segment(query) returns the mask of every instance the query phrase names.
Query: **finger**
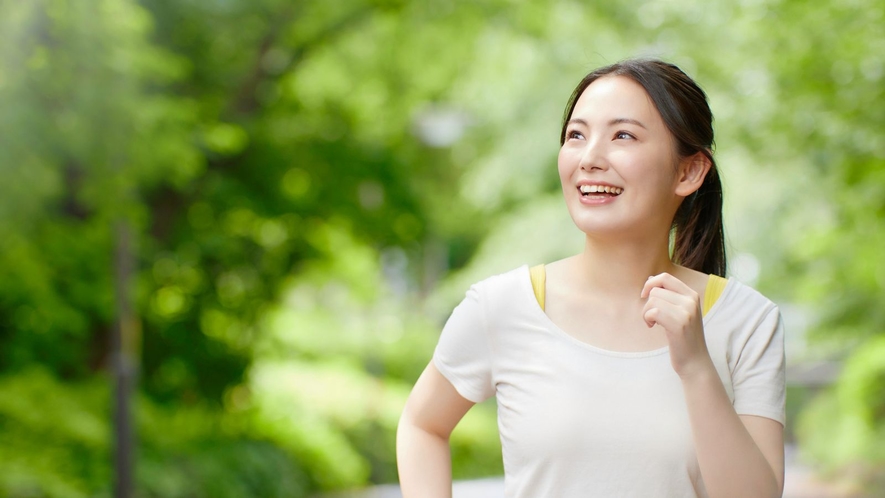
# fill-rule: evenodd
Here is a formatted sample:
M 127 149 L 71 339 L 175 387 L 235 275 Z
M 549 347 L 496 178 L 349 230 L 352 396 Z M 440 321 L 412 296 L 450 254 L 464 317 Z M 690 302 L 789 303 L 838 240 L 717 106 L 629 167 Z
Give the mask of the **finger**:
M 666 330 L 674 333 L 685 329 L 692 321 L 693 315 L 691 309 L 683 306 L 673 306 L 671 303 L 654 298 L 650 298 L 643 309 L 643 319 L 649 327 L 656 325 L 660 326 Z
M 697 302 L 692 297 L 667 289 L 660 287 L 653 287 L 648 293 L 648 300 L 657 299 L 663 302 L 676 306 L 692 308 L 696 306 Z
M 652 307 L 647 309 L 643 313 L 643 319 L 648 327 L 649 328 L 654 327 L 657 323 L 658 317 L 660 314 L 660 309 L 656 307 Z
M 655 323 L 663 328 L 668 332 L 674 334 L 681 334 L 690 328 L 691 319 L 690 315 L 685 309 L 679 308 L 673 308 L 668 310 L 661 310 L 656 317 Z
M 641 297 L 644 298 L 648 297 L 648 294 L 652 288 L 658 287 L 673 291 L 690 297 L 696 294 L 692 288 L 671 274 L 665 272 L 660 274 L 649 277 L 645 283 L 641 292 Z
M 655 288 L 642 310 L 642 316 L 648 326 L 657 325 L 659 325 L 667 330 L 674 332 L 681 330 L 690 324 L 693 320 L 697 318 L 696 307 L 692 306 L 688 299 L 683 296 L 677 297 L 683 301 L 676 305 L 668 301 L 656 297 L 657 291 L 666 292 L 670 292 Z M 649 314 L 650 310 L 655 310 L 654 313 Z M 649 325 L 650 321 L 655 322 Z
M 660 274 L 651 276 L 649 277 L 644 285 L 642 293 L 644 298 L 652 287 L 660 287 L 680 293 L 687 293 L 693 291 L 690 287 L 674 276 L 665 272 Z

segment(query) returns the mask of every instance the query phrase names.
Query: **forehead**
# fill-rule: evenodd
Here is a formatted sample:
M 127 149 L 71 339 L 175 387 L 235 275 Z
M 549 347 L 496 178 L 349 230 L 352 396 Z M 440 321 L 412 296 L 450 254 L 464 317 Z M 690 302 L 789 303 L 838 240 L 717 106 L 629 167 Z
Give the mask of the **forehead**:
M 622 76 L 604 76 L 591 83 L 584 91 L 579 98 L 572 113 L 572 118 L 580 118 L 588 121 L 595 118 L 607 120 L 613 118 L 629 118 L 639 120 L 647 126 L 663 126 L 663 122 L 651 98 L 642 86 L 630 78 Z

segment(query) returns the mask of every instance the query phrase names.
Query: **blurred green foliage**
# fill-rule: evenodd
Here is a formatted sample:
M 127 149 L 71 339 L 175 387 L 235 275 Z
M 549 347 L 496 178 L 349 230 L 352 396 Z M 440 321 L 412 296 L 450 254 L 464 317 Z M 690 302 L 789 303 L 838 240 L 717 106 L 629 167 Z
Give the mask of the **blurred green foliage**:
M 836 385 L 813 400 L 798 424 L 797 430 L 808 451 L 830 474 L 840 470 L 849 473 L 849 478 L 865 483 L 872 489 L 885 490 L 885 423 L 885 336 L 879 336 L 864 343 L 847 361 Z
M 880 249 L 885 243 L 885 57 L 884 7 L 873 0 L 809 3 L 797 1 L 622 2 L 593 5 L 578 1 L 306 0 L 30 0 L 0 4 L 0 393 L 0 496 L 106 496 L 111 492 L 109 337 L 114 318 L 114 223 L 124 219 L 135 229 L 137 270 L 131 290 L 141 325 L 139 394 L 135 404 L 138 446 L 136 482 L 139 496 L 295 496 L 395 480 L 394 430 L 404 397 L 430 357 L 441 323 L 472 281 L 520 264 L 551 260 L 580 250 L 580 240 L 559 200 L 555 163 L 560 112 L 573 86 L 588 69 L 631 55 L 656 55 L 678 63 L 707 89 L 715 113 L 732 254 L 753 253 L 762 266 L 759 287 L 774 297 L 815 307 L 818 341 L 849 360 L 839 384 L 809 404 L 798 431 L 807 454 L 834 469 L 861 464 L 870 483 L 881 478 L 882 390 L 881 343 L 885 312 L 878 304 L 885 281 Z M 501 472 L 493 405 L 474 409 L 453 435 L 454 472 L 459 478 Z M 831 440 L 841 440 L 838 452 L 827 452 Z

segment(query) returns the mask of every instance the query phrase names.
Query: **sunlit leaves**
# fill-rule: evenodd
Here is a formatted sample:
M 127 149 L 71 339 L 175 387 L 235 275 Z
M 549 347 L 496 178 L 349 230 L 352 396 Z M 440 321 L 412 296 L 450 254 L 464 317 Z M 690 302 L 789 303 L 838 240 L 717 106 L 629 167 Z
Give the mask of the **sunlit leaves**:
M 280 469 L 281 494 L 392 478 L 386 442 L 397 397 L 385 397 L 382 416 L 356 422 L 367 389 L 401 390 L 426 364 L 439 323 L 472 281 L 529 261 L 550 261 L 575 251 L 572 228 L 559 201 L 555 161 L 561 111 L 573 86 L 588 69 L 634 54 L 671 59 L 700 81 L 712 98 L 734 252 L 753 252 L 761 262 L 761 285 L 776 296 L 801 299 L 823 310 L 825 334 L 855 338 L 878 335 L 885 321 L 881 305 L 885 162 L 883 7 L 873 2 L 617 2 L 345 0 L 341 2 L 265 0 L 35 0 L 0 3 L 0 368 L 9 373 L 40 361 L 65 378 L 84 378 L 103 367 L 113 310 L 110 227 L 116 217 L 127 217 L 138 232 L 137 308 L 144 328 L 143 387 L 152 397 L 180 410 L 204 402 L 210 407 L 184 422 L 149 408 L 144 438 L 154 455 L 141 468 L 155 495 L 191 488 L 186 473 L 162 464 L 163 448 L 174 447 L 191 472 L 214 483 L 241 451 L 250 466 Z M 266 362 L 301 361 L 298 371 L 278 370 L 285 378 L 322 386 L 287 396 L 303 410 L 305 425 L 271 400 L 284 386 L 259 380 Z M 262 429 L 240 441 L 178 447 L 151 420 L 172 424 L 174 434 L 194 432 L 207 440 L 249 419 Z M 491 451 L 494 435 L 477 425 L 464 429 L 469 445 Z M 257 497 L 273 492 L 244 480 L 212 491 L 248 489 Z M 471 465 L 467 444 L 456 443 L 456 471 Z M 465 267 L 429 301 L 422 301 L 450 270 Z M 322 479 L 339 455 L 345 465 Z M 221 408 L 239 415 L 219 422 Z M 265 437 L 286 450 L 253 440 Z

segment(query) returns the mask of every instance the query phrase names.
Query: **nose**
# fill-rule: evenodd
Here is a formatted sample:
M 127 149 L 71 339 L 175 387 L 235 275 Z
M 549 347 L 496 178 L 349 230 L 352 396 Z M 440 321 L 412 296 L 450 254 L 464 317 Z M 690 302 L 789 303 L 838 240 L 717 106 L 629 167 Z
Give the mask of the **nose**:
M 598 139 L 591 139 L 586 142 L 581 154 L 579 162 L 580 169 L 585 171 L 596 170 L 604 170 L 608 168 L 607 160 L 604 151 L 604 144 Z

